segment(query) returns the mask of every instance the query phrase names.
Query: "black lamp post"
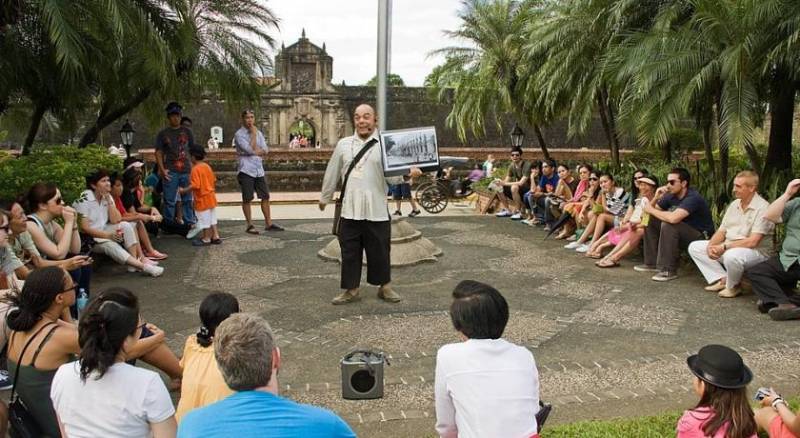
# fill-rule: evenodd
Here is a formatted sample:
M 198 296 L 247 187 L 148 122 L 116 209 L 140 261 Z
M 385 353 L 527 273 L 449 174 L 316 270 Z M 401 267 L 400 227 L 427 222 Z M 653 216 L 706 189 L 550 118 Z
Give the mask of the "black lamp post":
M 133 144 L 133 135 L 135 131 L 132 126 L 126 118 L 126 121 L 123 125 L 120 130 L 121 141 L 123 146 L 125 149 L 127 157 L 130 157 L 130 150 Z
M 514 127 L 510 134 L 511 139 L 511 143 L 513 147 L 521 147 L 524 143 L 525 134 L 523 130 L 515 123 Z

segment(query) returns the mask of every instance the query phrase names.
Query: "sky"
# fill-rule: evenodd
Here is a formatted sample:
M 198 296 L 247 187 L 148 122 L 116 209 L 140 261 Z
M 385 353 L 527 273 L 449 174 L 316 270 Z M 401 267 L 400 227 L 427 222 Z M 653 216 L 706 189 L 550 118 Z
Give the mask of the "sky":
M 362 85 L 376 74 L 377 29 L 377 12 L 378 0 L 267 0 L 266 4 L 280 20 L 280 31 L 276 36 L 277 48 L 283 42 L 287 46 L 297 42 L 304 27 L 308 40 L 321 47 L 325 43 L 329 55 L 333 57 L 333 83 L 341 83 L 343 79 L 348 85 Z M 460 7 L 460 0 L 392 0 L 392 36 L 390 65 L 391 73 L 399 74 L 407 86 L 421 86 L 425 78 L 435 66 L 443 62 L 441 57 L 426 57 L 431 50 L 459 43 L 444 37 L 442 30 L 455 30 L 461 23 L 456 15 Z

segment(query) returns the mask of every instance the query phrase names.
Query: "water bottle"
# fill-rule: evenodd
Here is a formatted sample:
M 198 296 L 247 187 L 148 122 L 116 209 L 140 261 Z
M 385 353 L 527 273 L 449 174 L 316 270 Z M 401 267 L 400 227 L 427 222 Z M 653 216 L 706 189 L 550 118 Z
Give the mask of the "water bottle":
M 79 318 L 82 313 L 84 309 L 87 305 L 89 300 L 89 296 L 85 288 L 79 288 L 78 293 L 76 299 L 76 305 Z

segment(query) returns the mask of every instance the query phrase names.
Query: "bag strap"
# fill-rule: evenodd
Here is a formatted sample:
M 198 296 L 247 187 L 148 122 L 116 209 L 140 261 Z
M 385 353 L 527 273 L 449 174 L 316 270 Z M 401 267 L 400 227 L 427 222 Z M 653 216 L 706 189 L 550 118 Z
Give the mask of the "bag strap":
M 356 165 L 363 157 L 369 149 L 377 143 L 377 140 L 373 138 L 365 144 L 362 148 L 356 155 L 351 162 L 349 167 L 346 173 L 343 181 L 341 190 L 340 195 L 336 202 L 341 203 L 343 198 L 345 194 L 346 187 L 350 174 L 353 170 Z
M 34 353 L 30 366 L 35 368 L 35 364 L 38 357 L 41 351 L 44 346 L 51 338 L 53 334 L 58 327 L 57 325 L 49 330 L 42 340 Z
M 37 330 L 29 339 L 24 346 L 17 362 L 17 366 L 14 375 L 12 390 L 10 397 L 10 401 L 14 402 L 20 368 L 23 367 L 21 363 L 25 352 L 35 338 L 47 327 L 51 325 L 55 325 L 48 334 L 48 338 L 57 327 L 56 322 L 51 322 L 44 325 Z

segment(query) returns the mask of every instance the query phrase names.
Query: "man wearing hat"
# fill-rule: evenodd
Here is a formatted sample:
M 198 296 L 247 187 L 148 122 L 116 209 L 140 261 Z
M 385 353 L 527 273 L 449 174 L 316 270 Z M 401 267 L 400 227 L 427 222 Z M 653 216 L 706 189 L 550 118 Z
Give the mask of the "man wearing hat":
M 784 194 L 771 203 L 764 214 L 764 218 L 774 223 L 784 223 L 785 237 L 779 254 L 771 257 L 765 261 L 747 270 L 745 274 L 751 281 L 753 292 L 759 297 L 758 308 L 762 313 L 767 312 L 773 320 L 785 320 L 800 319 L 800 295 L 792 292 L 800 278 L 800 198 L 795 197 L 800 189 L 800 179 L 794 179 L 788 184 Z
M 711 292 L 718 292 L 718 296 L 725 298 L 733 298 L 740 294 L 739 284 L 744 271 L 768 259 L 772 252 L 772 236 L 774 224 L 763 218 L 769 203 L 757 194 L 759 178 L 754 171 L 741 171 L 734 178 L 733 191 L 736 198 L 728 207 L 719 227 L 709 240 L 696 240 L 689 245 L 688 252 L 709 285 L 704 289 Z
M 191 169 L 189 149 L 194 142 L 192 131 L 181 125 L 182 113 L 182 107 L 176 102 L 170 102 L 166 108 L 167 117 L 169 126 L 158 133 L 155 143 L 158 171 L 163 183 L 164 219 L 169 224 L 175 224 L 176 204 L 179 188 L 188 187 Z M 192 202 L 191 192 L 187 191 L 181 197 L 183 220 L 186 225 L 190 225 L 196 223 Z

